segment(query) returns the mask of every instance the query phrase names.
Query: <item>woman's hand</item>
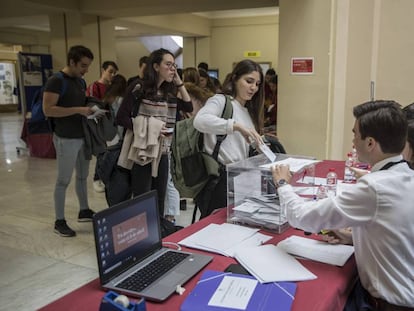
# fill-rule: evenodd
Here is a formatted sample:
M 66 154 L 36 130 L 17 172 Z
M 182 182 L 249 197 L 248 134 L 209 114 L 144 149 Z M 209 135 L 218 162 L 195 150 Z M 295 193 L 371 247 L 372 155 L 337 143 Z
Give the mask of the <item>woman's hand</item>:
M 237 131 L 240 132 L 245 139 L 248 144 L 251 144 L 257 146 L 260 144 L 264 144 L 264 143 L 261 136 L 257 132 L 256 130 L 251 128 L 247 128 L 237 123 L 234 123 L 233 126 L 233 131 Z
M 175 74 L 173 80 L 173 81 L 175 85 L 179 85 L 183 84 L 183 83 L 179 75 L 177 70 L 176 69 Z
M 168 128 L 164 126 L 163 127 L 161 130 L 161 135 L 164 137 L 171 135 L 172 135 L 172 134 L 174 130 L 174 128 Z

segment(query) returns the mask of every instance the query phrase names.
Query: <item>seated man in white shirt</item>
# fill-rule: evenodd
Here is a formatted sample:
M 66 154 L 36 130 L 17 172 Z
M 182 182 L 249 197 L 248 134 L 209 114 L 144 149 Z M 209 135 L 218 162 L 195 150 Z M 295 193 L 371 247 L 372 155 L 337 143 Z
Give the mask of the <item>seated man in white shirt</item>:
M 405 145 L 407 134 L 407 122 L 398 103 L 391 101 L 373 101 L 356 106 L 353 111 L 356 121 L 353 129 L 354 135 L 353 141 L 360 161 L 369 163 L 372 167 L 371 173 L 360 178 L 352 190 L 345 191 L 337 196 L 316 201 L 305 201 L 294 193 L 293 189 L 289 184 L 291 177 L 288 166 L 276 166 L 272 168 L 273 178 L 278 190 L 281 207 L 285 209 L 289 223 L 306 231 L 317 232 L 325 228 L 336 229 L 352 227 L 352 238 L 355 249 L 355 255 L 360 281 L 348 300 L 345 310 L 414 310 L 414 211 L 413 207 L 414 197 L 414 173 L 400 155 Z

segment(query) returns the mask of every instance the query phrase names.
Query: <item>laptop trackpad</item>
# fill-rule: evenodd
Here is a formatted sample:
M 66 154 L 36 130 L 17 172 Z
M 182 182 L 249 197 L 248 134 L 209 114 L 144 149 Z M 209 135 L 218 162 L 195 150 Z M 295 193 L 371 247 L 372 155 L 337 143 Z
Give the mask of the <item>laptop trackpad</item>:
M 180 285 L 181 285 L 181 281 L 185 279 L 186 275 L 186 274 L 173 271 L 160 281 L 159 285 L 173 286 Z

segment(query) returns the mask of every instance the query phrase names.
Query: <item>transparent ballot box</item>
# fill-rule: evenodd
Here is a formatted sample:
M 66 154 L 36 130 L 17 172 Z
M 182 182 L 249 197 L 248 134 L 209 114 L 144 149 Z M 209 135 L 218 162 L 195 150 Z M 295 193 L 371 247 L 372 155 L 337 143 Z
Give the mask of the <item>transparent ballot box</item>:
M 289 227 L 284 211 L 280 207 L 270 168 L 275 164 L 288 163 L 293 171 L 293 176 L 291 183 L 298 194 L 305 197 L 313 198 L 314 194 L 315 166 L 316 161 L 312 158 L 302 156 L 282 154 L 276 154 L 276 159 L 272 164 L 263 153 L 245 160 L 227 165 L 227 222 L 230 223 L 259 227 L 277 233 L 281 233 Z

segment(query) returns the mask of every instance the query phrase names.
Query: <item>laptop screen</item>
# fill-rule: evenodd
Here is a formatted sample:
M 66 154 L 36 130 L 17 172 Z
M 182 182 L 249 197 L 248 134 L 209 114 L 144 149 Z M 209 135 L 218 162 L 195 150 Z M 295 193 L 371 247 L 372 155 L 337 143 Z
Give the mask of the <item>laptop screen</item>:
M 126 270 L 152 253 L 156 250 L 160 249 L 162 245 L 159 223 L 159 216 L 156 191 L 152 191 L 129 200 L 99 212 L 94 215 L 94 228 L 95 240 L 101 283 L 106 283 L 113 277 Z

